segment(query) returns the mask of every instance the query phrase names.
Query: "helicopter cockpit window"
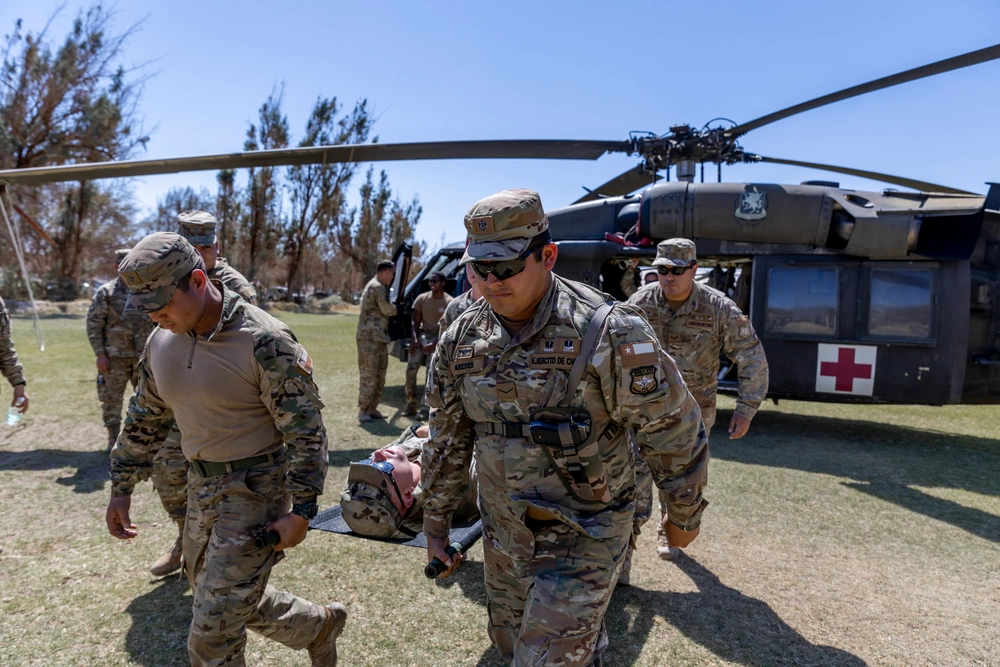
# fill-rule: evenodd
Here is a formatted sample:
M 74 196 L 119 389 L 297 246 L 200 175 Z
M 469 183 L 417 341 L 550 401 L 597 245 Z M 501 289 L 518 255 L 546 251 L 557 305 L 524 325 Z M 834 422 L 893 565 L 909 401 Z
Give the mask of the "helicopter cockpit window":
M 838 291 L 838 269 L 831 268 L 787 267 L 770 269 L 768 276 L 767 301 L 765 326 L 768 333 L 835 337 L 837 331 Z
M 932 275 L 929 269 L 872 269 L 870 279 L 868 335 L 875 337 L 924 339 L 930 337 L 932 310 Z

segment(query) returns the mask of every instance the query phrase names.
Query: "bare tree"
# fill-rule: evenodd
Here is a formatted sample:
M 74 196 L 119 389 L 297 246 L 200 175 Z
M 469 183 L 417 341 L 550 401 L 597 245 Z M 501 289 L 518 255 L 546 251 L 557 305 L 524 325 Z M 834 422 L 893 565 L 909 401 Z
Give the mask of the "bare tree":
M 156 210 L 142 221 L 139 231 L 143 235 L 160 231 L 177 232 L 177 215 L 185 211 L 194 210 L 201 210 L 214 213 L 215 203 L 212 196 L 205 187 L 197 191 L 188 186 L 171 188 L 162 198 L 158 198 Z

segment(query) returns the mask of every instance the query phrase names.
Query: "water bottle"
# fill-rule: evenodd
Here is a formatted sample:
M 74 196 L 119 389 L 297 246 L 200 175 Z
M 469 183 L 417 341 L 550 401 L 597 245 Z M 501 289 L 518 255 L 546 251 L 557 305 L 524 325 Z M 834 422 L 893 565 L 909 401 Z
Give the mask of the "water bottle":
M 19 423 L 22 415 L 23 407 L 25 400 L 23 396 L 16 399 L 15 403 L 8 410 L 6 416 L 6 424 L 9 426 L 14 426 Z
M 101 373 L 100 372 L 97 376 L 97 386 L 101 386 L 105 384 L 105 379 L 103 374 Z

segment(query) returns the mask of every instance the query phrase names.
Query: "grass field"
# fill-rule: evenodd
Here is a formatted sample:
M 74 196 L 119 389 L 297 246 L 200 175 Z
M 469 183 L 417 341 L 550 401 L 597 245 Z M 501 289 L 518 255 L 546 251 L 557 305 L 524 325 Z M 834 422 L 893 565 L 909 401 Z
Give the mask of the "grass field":
M 652 529 L 642 534 L 630 587 L 616 590 L 607 618 L 612 641 L 605 665 L 1000 665 L 1000 409 L 992 407 L 858 407 L 787 402 L 765 405 L 745 439 L 730 443 L 724 436 L 733 402 L 723 397 L 712 443 L 710 501 L 701 536 L 676 564 L 657 560 Z M 47 352 L 37 352 L 28 319 L 15 318 L 15 340 L 28 376 L 32 407 L 20 426 L 0 428 L 0 665 L 183 665 L 191 595 L 181 577 L 152 578 L 147 568 L 173 541 L 174 532 L 149 484 L 138 487 L 132 507 L 141 535 L 127 544 L 107 535 L 103 518 L 109 492 L 105 439 L 94 384 L 94 363 L 80 316 L 44 318 Z M 273 571 L 272 584 L 319 602 L 342 600 L 352 614 L 339 645 L 342 665 L 502 665 L 487 639 L 481 545 L 448 583 L 429 583 L 422 575 L 423 552 L 325 533 L 314 533 Z M 336 503 L 348 465 L 397 435 L 411 420 L 397 415 L 403 404 L 403 364 L 391 361 L 384 406 L 398 416 L 362 427 L 356 421 L 357 373 L 353 314 L 283 314 L 312 354 L 326 410 L 331 466 L 321 507 Z M 249 664 L 307 665 L 308 657 L 252 635 L 247 653 Z M 10 401 L 6 383 L 0 402 Z

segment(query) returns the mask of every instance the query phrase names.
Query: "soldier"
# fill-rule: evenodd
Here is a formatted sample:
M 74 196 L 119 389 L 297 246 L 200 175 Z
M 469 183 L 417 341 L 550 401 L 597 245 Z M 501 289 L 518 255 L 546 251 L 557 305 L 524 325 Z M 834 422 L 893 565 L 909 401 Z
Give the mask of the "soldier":
M 184 524 L 187 511 L 188 462 L 181 449 L 181 436 L 175 424 L 156 455 L 151 480 L 165 510 L 170 518 L 178 527 L 178 535 L 171 547 L 149 567 L 154 576 L 164 576 L 180 569 L 181 565 Z M 188 211 L 177 215 L 178 231 L 198 252 L 204 261 L 209 279 L 220 281 L 228 289 L 238 294 L 251 305 L 257 305 L 257 292 L 243 275 L 228 264 L 225 258 L 220 257 L 216 231 L 217 221 L 211 214 L 203 211 Z
M 388 288 L 395 276 L 395 264 L 390 260 L 382 260 L 377 265 L 376 275 L 366 285 L 361 296 L 359 319 L 356 334 L 360 382 L 359 393 L 359 422 L 363 423 L 385 418 L 377 409 L 384 388 L 388 357 L 388 318 L 397 315 L 397 309 L 389 300 Z
M 209 279 L 221 281 L 226 288 L 237 293 L 249 303 L 256 306 L 258 302 L 257 291 L 243 275 L 229 264 L 225 258 L 219 256 L 219 247 L 216 233 L 217 219 L 211 214 L 204 211 L 193 210 L 184 212 L 178 215 L 178 233 L 187 239 L 202 257 L 207 269 Z
M 421 530 L 423 513 L 419 503 L 415 501 L 414 493 L 421 477 L 420 458 L 429 434 L 427 425 L 414 425 L 406 429 L 396 441 L 374 452 L 367 460 L 351 464 L 345 488 L 341 495 L 342 516 L 353 532 L 360 535 L 378 538 L 413 537 Z M 470 482 L 455 513 L 455 518 L 474 521 L 479 515 L 476 499 L 478 494 L 474 470 L 469 473 Z
M 597 665 L 608 643 L 603 619 L 630 541 L 636 500 L 635 460 L 626 435 L 631 428 L 656 483 L 670 498 L 665 528 L 679 544 L 689 544 L 699 533 L 709 454 L 699 410 L 669 356 L 663 352 L 641 312 L 626 304 L 608 304 L 609 296 L 551 273 L 558 254 L 537 192 L 510 189 L 477 202 L 464 217 L 471 240 L 462 261 L 470 264 L 481 280 L 484 299 L 458 317 L 440 340 L 427 381 L 431 439 L 424 450 L 420 488 L 429 560 L 437 557 L 452 570 L 462 559 L 445 555 L 450 519 L 467 478 L 470 458 L 474 456 L 483 526 L 489 635 L 503 658 L 517 666 Z
M 447 306 L 454 298 L 444 292 L 445 278 L 443 274 L 435 272 L 430 274 L 428 281 L 431 290 L 420 294 L 415 298 L 412 308 L 411 333 L 405 383 L 405 389 L 407 405 L 405 415 L 412 416 L 418 414 L 417 391 L 417 376 L 419 368 L 426 365 L 434 351 L 438 340 L 439 322 Z M 427 419 L 426 408 L 421 400 L 420 419 Z
M 247 627 L 292 648 L 308 649 L 313 665 L 336 665 L 336 640 L 346 621 L 346 610 L 336 602 L 324 607 L 267 586 L 269 571 L 285 550 L 300 544 L 317 509 L 316 498 L 322 493 L 327 464 L 327 440 L 310 357 L 287 327 L 207 276 L 204 262 L 192 246 L 178 234 L 156 233 L 142 239 L 121 263 L 119 271 L 131 293 L 127 307 L 147 312 L 160 327 L 151 335 L 139 365 L 140 384 L 129 405 L 124 427 L 111 456 L 112 495 L 105 518 L 110 533 L 121 540 L 136 537 L 137 530 L 128 517 L 133 486 L 152 469 L 153 459 L 175 418 L 182 434 L 182 449 L 191 464 L 189 499 L 183 544 L 186 573 L 193 592 L 193 615 L 188 638 L 188 651 L 192 666 L 242 665 Z M 274 547 L 255 547 L 254 535 L 261 530 L 275 530 L 281 538 Z
M 439 322 L 439 327 L 438 336 L 441 337 L 450 325 L 458 316 L 469 308 L 482 297 L 482 293 L 478 278 L 472 270 L 468 263 L 465 268 L 466 278 L 470 288 L 449 302 Z
M 30 402 L 29 397 L 26 391 L 26 382 L 23 368 L 18 359 L 11 337 L 11 319 L 2 298 L 0 298 L 0 371 L 12 386 L 13 396 L 11 407 L 18 407 L 22 413 L 27 412 Z
M 102 405 L 103 420 L 108 432 L 108 452 L 113 447 L 118 436 L 121 421 L 122 399 L 127 385 L 130 381 L 134 390 L 138 382 L 138 361 L 147 338 L 156 325 L 142 312 L 124 312 L 128 290 L 117 274 L 118 263 L 130 252 L 128 248 L 117 250 L 115 265 L 116 277 L 102 285 L 95 293 L 87 314 L 87 335 L 96 357 L 98 397 Z
M 656 332 L 660 343 L 674 359 L 690 391 L 699 404 L 706 429 L 709 433 L 715 421 L 717 382 L 720 365 L 720 350 L 738 366 L 738 399 L 729 427 L 730 440 L 744 437 L 756 411 L 766 395 L 768 384 L 768 368 L 763 348 L 749 320 L 730 299 L 717 290 L 697 282 L 695 276 L 698 267 L 695 244 L 688 239 L 674 238 L 659 243 L 653 266 L 657 269 L 658 281 L 644 286 L 627 301 L 642 309 Z M 667 561 L 676 555 L 676 549 L 672 550 L 666 535 L 661 532 L 658 537 L 658 554 Z M 664 512 L 664 495 L 660 493 L 660 508 Z

